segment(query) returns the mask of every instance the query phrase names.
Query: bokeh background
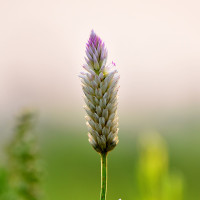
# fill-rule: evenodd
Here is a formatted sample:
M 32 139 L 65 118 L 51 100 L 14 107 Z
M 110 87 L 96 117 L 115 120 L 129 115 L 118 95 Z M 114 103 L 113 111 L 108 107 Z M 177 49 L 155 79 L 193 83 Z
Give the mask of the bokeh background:
M 51 200 L 76 199 L 98 199 L 100 187 L 100 159 L 98 154 L 92 150 L 87 140 L 87 130 L 85 124 L 82 93 L 78 76 L 84 62 L 85 50 L 85 44 L 92 28 L 105 41 L 109 54 L 108 63 L 114 61 L 120 74 L 119 111 L 120 122 L 119 145 L 109 156 L 109 166 L 108 199 L 115 200 L 120 198 L 124 200 L 148 198 L 149 197 L 141 197 L 140 193 L 145 193 L 146 189 L 140 189 L 141 175 L 139 179 L 137 174 L 144 173 L 137 169 L 146 164 L 140 161 L 143 150 L 139 142 L 153 133 L 159 134 L 163 141 L 157 151 L 165 145 L 168 159 L 167 165 L 169 171 L 179 177 L 180 181 L 179 188 L 183 194 L 180 199 L 196 200 L 200 198 L 199 186 L 200 182 L 200 86 L 200 14 L 199 10 L 200 2 L 196 0 L 179 0 L 175 1 L 141 0 L 105 1 L 87 0 L 83 1 L 77 0 L 34 0 L 0 0 L 0 129 L 1 133 L 0 146 L 1 163 L 5 162 L 4 147 L 12 136 L 15 116 L 24 108 L 32 108 L 38 111 L 38 122 L 36 126 L 36 133 L 38 134 L 41 156 L 44 162 L 45 176 L 43 185 L 44 199 Z M 163 159 L 162 154 L 154 159 Z

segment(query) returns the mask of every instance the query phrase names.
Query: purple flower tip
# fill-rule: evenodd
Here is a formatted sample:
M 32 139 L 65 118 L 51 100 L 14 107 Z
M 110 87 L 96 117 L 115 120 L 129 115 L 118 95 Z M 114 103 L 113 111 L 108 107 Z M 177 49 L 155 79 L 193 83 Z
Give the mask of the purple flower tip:
M 96 34 L 92 28 L 91 32 L 90 37 L 93 35 L 94 37 Z
M 90 36 L 89 40 L 88 41 L 87 46 L 89 46 L 97 48 L 100 43 L 101 45 L 102 41 L 99 36 L 97 36 L 95 32 L 93 31 L 95 30 L 92 30 Z
M 115 62 L 112 61 L 113 66 L 116 66 Z
M 102 67 L 106 64 L 107 56 L 107 49 L 105 48 L 105 44 L 104 44 L 99 36 L 92 30 L 88 41 L 86 45 L 86 53 L 87 57 L 86 60 L 87 64 L 93 68 L 98 71 Z

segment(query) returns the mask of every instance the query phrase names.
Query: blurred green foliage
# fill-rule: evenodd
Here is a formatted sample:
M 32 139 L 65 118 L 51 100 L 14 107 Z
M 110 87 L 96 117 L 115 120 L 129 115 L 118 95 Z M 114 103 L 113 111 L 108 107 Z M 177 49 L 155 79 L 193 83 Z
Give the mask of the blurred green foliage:
M 99 155 L 92 151 L 91 147 L 88 143 L 87 138 L 87 130 L 79 127 L 67 125 L 67 127 L 59 127 L 52 124 L 47 124 L 41 131 L 41 144 L 43 157 L 45 161 L 47 174 L 44 190 L 46 191 L 46 200 L 61 200 L 66 198 L 79 200 L 84 199 L 90 200 L 99 199 L 100 177 L 100 166 Z M 169 200 L 173 199 L 194 200 L 198 200 L 200 197 L 198 186 L 198 177 L 200 178 L 198 167 L 200 167 L 200 161 L 198 158 L 198 140 L 196 144 L 191 142 L 190 135 L 176 134 L 177 135 L 162 134 L 161 145 L 158 145 L 162 152 L 157 152 L 154 158 L 150 156 L 154 163 L 156 163 L 159 173 L 155 176 L 162 177 L 163 184 L 162 188 L 165 199 Z M 129 134 L 137 130 L 127 130 L 121 127 L 120 141 L 117 147 L 108 157 L 108 191 L 107 200 L 117 200 L 121 198 L 123 200 L 141 199 L 141 189 L 139 185 L 138 174 L 138 168 L 142 155 L 143 157 L 142 149 L 138 147 L 138 139 L 142 133 L 134 134 Z M 186 148 L 192 145 L 195 145 L 186 152 Z M 155 169 L 152 169 L 156 174 Z
M 34 122 L 34 113 L 26 111 L 19 115 L 14 133 L 10 142 L 7 149 L 7 161 L 6 170 L 1 168 L 0 173 L 0 196 L 2 200 L 40 200 L 40 186 L 39 188 L 40 182 L 40 174 L 38 162 L 37 147 L 35 139 L 36 138 L 32 131 Z
M 8 191 L 8 179 L 6 169 L 5 170 L 2 166 L 0 169 L 0 199 L 4 199 L 6 194 Z
M 178 174 L 171 174 L 169 169 L 168 162 L 169 162 L 167 146 L 165 142 L 158 133 L 153 133 L 149 132 L 141 137 L 140 142 L 140 153 L 138 165 L 138 183 L 140 192 L 140 198 L 138 199 L 145 200 L 183 200 L 183 186 L 184 184 L 182 176 Z
M 99 199 L 100 177 L 100 163 L 99 155 L 93 151 L 87 140 L 86 129 L 71 125 L 61 126 L 53 123 L 39 124 L 39 137 L 41 153 L 46 172 L 44 184 L 40 184 L 40 179 L 41 173 L 38 166 L 37 144 L 32 129 L 34 122 L 34 117 L 32 114 L 19 117 L 15 131 L 11 139 L 7 153 L 8 157 L 8 165 L 0 168 L 0 200 L 24 200 L 29 199 L 58 200 L 69 199 L 80 200 L 85 199 L 90 200 Z M 176 134 L 172 135 L 168 134 L 171 130 L 163 130 L 165 134 L 164 137 L 157 134 L 147 134 L 143 135 L 129 134 L 138 131 L 125 129 L 122 126 L 120 134 L 120 142 L 116 149 L 108 156 L 108 200 L 134 200 L 198 200 L 200 197 L 198 186 L 200 162 L 198 158 L 199 152 L 199 145 L 198 140 L 194 137 L 197 132 L 194 127 L 192 134 Z M 39 191 L 44 191 L 45 194 L 41 199 Z M 188 132 L 192 130 L 190 126 Z M 187 133 L 186 127 L 185 132 Z

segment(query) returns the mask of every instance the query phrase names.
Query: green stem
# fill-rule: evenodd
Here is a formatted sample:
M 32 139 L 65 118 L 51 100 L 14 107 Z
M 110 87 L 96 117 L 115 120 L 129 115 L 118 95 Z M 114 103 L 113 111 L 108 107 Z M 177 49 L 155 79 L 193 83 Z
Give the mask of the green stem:
M 101 191 L 100 200 L 106 200 L 107 184 L 107 153 L 102 153 L 101 156 Z

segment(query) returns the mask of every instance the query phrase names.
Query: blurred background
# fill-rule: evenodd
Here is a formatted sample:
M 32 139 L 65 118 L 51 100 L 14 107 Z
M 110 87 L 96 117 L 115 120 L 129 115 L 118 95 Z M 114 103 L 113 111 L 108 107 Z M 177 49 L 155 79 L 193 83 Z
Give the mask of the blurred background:
M 37 111 L 37 122 L 34 130 L 38 138 L 40 151 L 45 173 L 42 186 L 45 200 L 82 199 L 93 200 L 99 198 L 100 182 L 100 160 L 99 156 L 88 143 L 84 116 L 82 92 L 78 76 L 84 62 L 85 46 L 92 28 L 102 38 L 108 49 L 108 63 L 114 61 L 120 74 L 119 111 L 120 124 L 119 143 L 117 147 L 109 156 L 109 163 L 108 200 L 128 200 L 133 199 L 156 200 L 160 199 L 173 200 L 185 199 L 190 200 L 200 200 L 199 182 L 200 178 L 200 89 L 200 28 L 199 24 L 200 16 L 199 8 L 200 2 L 196 0 L 187 1 L 183 0 L 172 1 L 144 0 L 105 1 L 87 0 L 83 1 L 73 0 L 34 0 L 0 0 L 0 131 L 1 135 L 0 144 L 0 165 L 4 166 L 6 162 L 5 147 L 13 136 L 16 116 L 23 108 L 30 108 Z

